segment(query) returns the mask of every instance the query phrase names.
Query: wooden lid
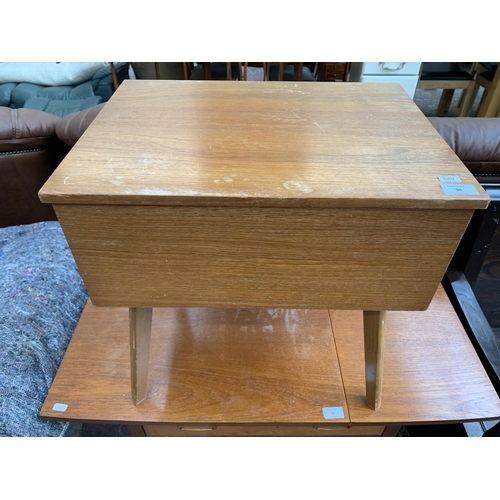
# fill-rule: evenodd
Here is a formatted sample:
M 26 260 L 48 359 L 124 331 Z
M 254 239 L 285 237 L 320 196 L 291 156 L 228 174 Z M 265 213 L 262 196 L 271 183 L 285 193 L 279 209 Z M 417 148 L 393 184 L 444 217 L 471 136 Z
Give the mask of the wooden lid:
M 40 192 L 41 201 L 57 204 L 121 204 L 189 206 L 382 207 L 407 208 L 485 208 L 490 200 L 485 192 L 400 86 L 396 84 L 309 82 L 162 81 L 131 80 L 122 84 Z M 445 194 L 438 176 L 459 176 L 461 185 L 473 186 L 478 195 Z

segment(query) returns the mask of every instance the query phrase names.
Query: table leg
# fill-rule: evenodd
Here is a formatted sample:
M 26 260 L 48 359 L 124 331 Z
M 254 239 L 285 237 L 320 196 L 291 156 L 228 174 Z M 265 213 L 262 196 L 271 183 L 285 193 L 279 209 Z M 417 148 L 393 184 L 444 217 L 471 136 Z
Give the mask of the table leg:
M 381 405 L 384 352 L 385 328 L 386 311 L 363 311 L 364 329 L 365 367 L 366 391 L 366 402 L 369 407 L 375 410 L 379 409 Z
M 133 402 L 137 406 L 147 398 L 147 383 L 151 332 L 152 314 L 152 308 L 129 308 L 130 342 L 131 378 L 131 389 Z

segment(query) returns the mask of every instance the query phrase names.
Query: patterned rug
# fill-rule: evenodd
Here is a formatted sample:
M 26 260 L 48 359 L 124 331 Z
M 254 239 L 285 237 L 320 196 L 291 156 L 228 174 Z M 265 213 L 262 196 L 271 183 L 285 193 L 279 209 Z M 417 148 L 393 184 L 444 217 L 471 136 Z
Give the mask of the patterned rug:
M 45 222 L 37 224 L 0 228 L 0 330 L 0 436 L 62 436 L 67 429 L 68 423 L 41 420 L 38 415 L 80 316 L 87 299 L 87 293 L 63 233 L 58 222 Z

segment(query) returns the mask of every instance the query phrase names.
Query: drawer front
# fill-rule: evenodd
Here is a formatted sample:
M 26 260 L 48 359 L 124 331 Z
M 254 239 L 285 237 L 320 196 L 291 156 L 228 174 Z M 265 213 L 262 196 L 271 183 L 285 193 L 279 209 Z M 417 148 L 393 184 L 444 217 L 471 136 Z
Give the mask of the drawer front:
M 195 437 L 208 436 L 216 437 L 231 436 L 241 437 L 248 436 L 309 436 L 381 436 L 386 426 L 376 426 L 370 425 L 349 427 L 324 424 L 325 425 L 212 425 L 144 425 L 143 428 L 147 437 L 186 437 L 191 436 Z
M 410 97 L 413 98 L 415 93 L 416 88 L 418 81 L 418 76 L 400 76 L 392 75 L 388 76 L 384 75 L 377 76 L 373 75 L 363 75 L 360 80 L 361 82 L 382 83 L 399 83 Z
M 362 74 L 367 75 L 419 75 L 421 62 L 365 62 L 363 65 Z

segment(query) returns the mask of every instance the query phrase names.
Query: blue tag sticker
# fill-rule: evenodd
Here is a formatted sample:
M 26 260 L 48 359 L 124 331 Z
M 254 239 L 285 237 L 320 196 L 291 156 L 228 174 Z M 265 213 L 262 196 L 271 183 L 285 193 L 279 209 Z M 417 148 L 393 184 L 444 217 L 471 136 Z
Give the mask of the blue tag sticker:
M 335 419 L 344 418 L 344 414 L 343 409 L 342 407 L 325 407 L 321 410 L 323 411 L 323 415 L 325 419 Z
M 67 404 L 55 403 L 52 409 L 52 410 L 56 411 L 60 411 L 62 412 L 66 411 L 66 410 L 68 406 Z
M 440 184 L 440 185 L 446 195 L 479 195 L 479 193 L 473 185 L 469 184 Z
M 461 181 L 460 177 L 457 175 L 450 175 L 444 176 L 446 175 L 441 175 L 437 177 L 439 181 L 439 182 L 446 183 L 454 183 L 452 182 L 460 183 Z

